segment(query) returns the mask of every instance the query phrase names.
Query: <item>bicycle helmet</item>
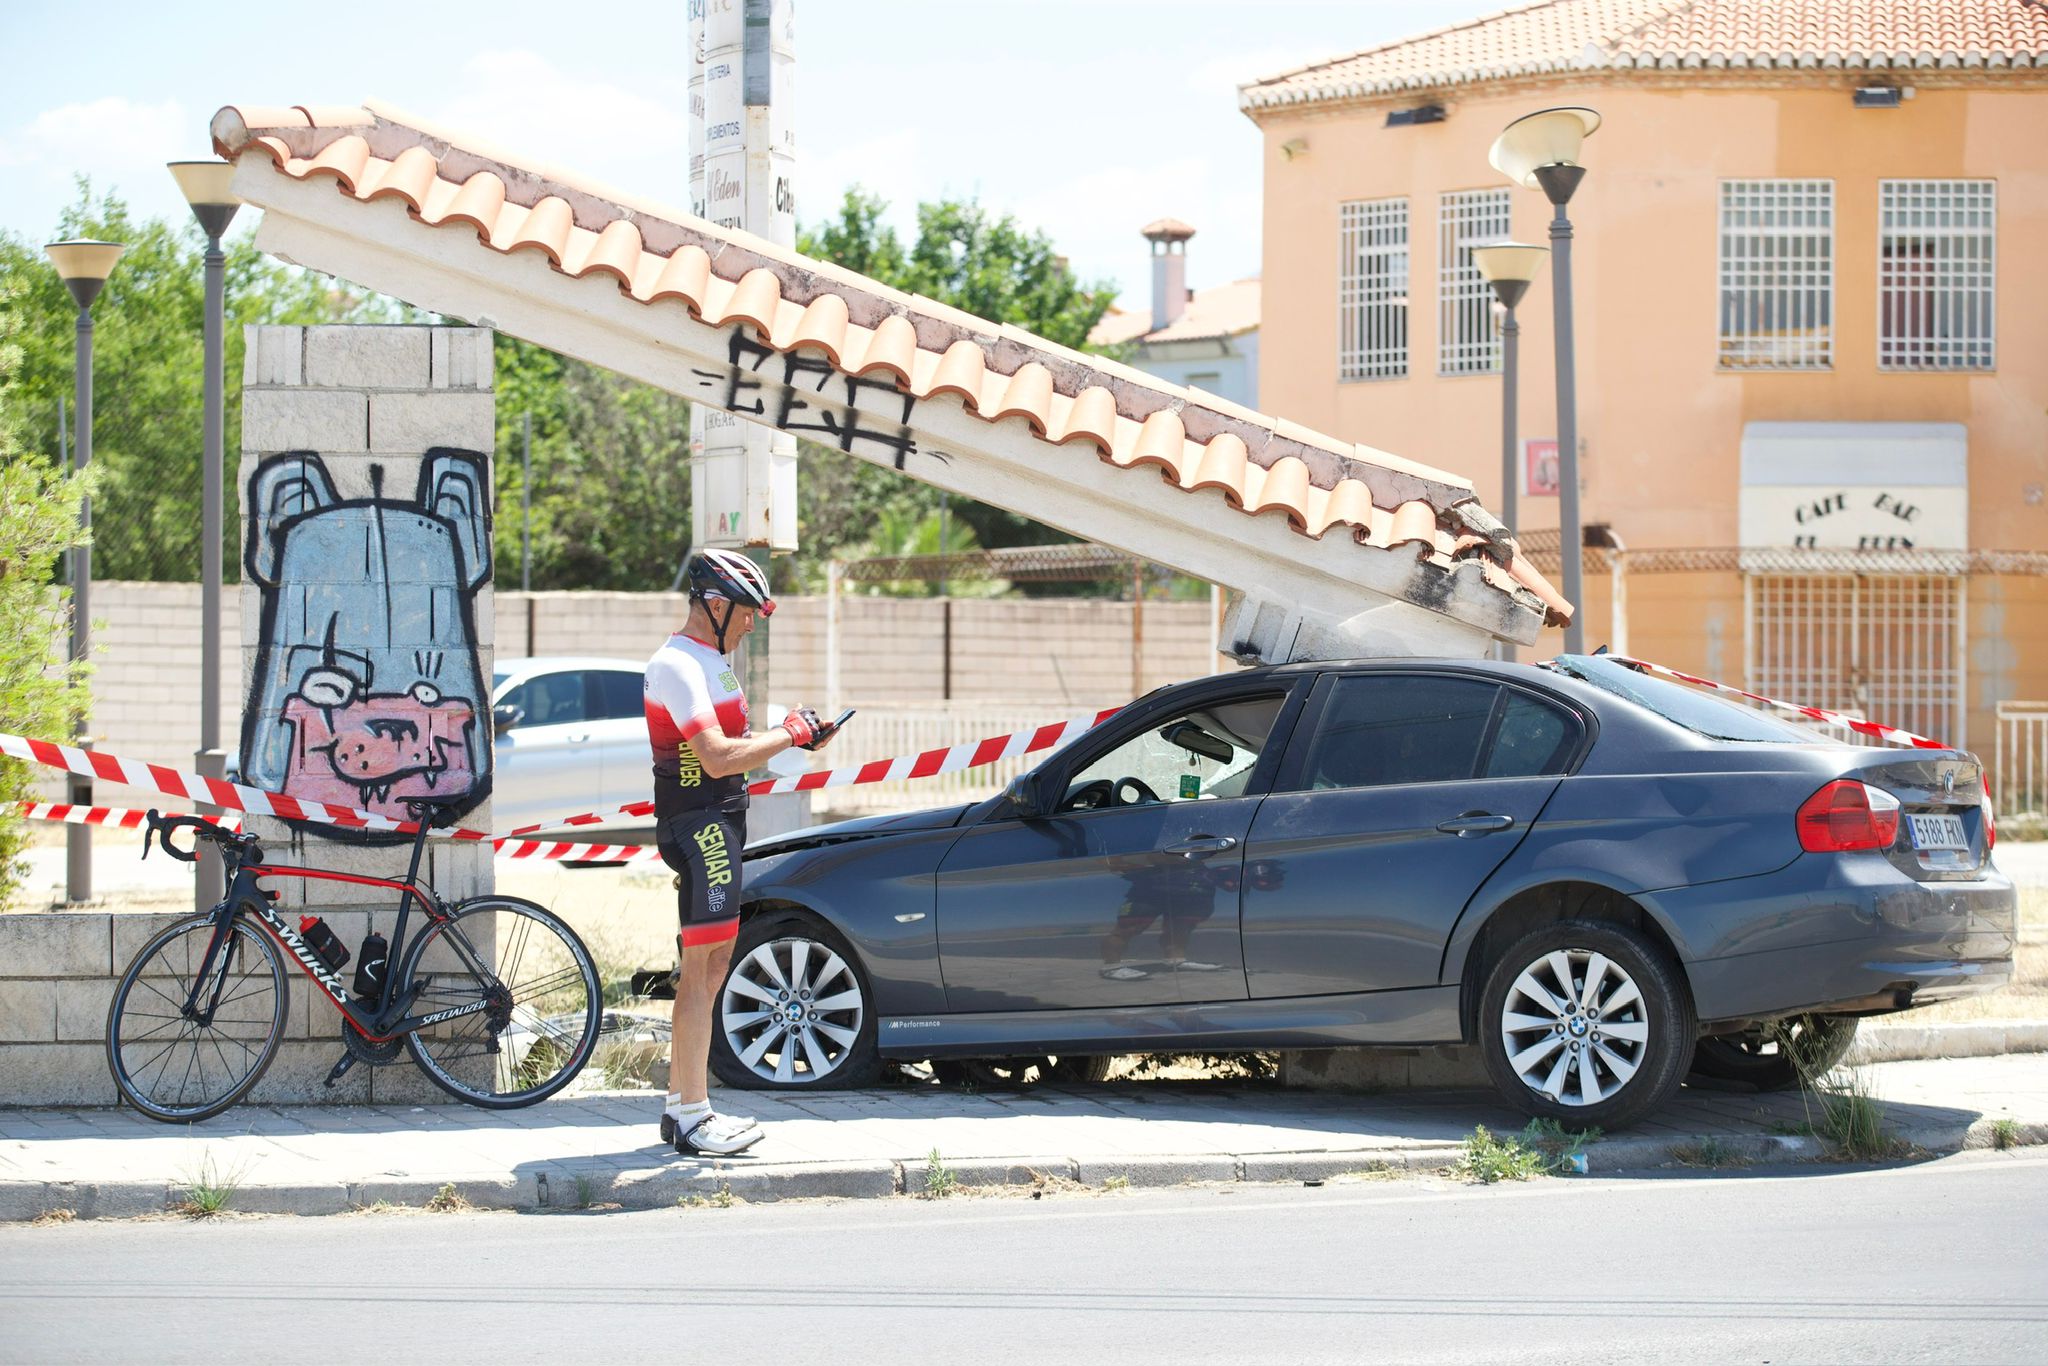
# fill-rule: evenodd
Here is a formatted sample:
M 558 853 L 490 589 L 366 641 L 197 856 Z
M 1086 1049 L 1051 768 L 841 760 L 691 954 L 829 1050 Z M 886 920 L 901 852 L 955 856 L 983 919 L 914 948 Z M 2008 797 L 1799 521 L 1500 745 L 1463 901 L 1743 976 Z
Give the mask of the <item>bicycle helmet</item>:
M 691 599 L 703 602 L 716 636 L 716 645 L 722 654 L 726 649 L 726 633 L 737 605 L 745 605 L 757 609 L 763 616 L 772 615 L 775 609 L 765 572 L 753 560 L 738 552 L 716 548 L 705 548 L 692 553 L 687 568 L 688 593 Z M 713 601 L 724 601 L 728 606 L 721 617 L 712 605 Z

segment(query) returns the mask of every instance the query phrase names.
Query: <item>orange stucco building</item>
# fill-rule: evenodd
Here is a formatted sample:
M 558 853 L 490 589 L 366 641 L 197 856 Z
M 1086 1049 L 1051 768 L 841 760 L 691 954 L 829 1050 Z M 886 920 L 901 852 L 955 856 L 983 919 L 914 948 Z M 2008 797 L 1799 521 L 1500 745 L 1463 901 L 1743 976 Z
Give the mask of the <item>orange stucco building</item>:
M 1552 105 L 1589 106 L 1604 120 L 1582 150 L 1588 174 L 1572 202 L 1583 521 L 1625 551 L 1588 549 L 1581 609 L 1588 649 L 1621 638 L 1632 653 L 1778 695 L 1859 713 L 1994 754 L 1999 703 L 2048 695 L 2048 121 L 2048 8 L 2022 0 L 1781 0 L 1550 0 L 1243 86 L 1240 105 L 1264 133 L 1262 401 L 1268 411 L 1468 475 L 1489 507 L 1502 495 L 1501 378 L 1496 320 L 1468 249 L 1505 236 L 1545 244 L 1552 210 L 1540 192 L 1510 186 L 1488 164 L 1489 147 L 1511 119 Z M 1519 434 L 1554 438 L 1552 296 L 1546 270 L 1521 303 Z M 1553 574 L 1558 507 L 1540 451 L 1522 450 L 1517 531 Z M 1536 658 L 1562 643 L 1548 631 Z

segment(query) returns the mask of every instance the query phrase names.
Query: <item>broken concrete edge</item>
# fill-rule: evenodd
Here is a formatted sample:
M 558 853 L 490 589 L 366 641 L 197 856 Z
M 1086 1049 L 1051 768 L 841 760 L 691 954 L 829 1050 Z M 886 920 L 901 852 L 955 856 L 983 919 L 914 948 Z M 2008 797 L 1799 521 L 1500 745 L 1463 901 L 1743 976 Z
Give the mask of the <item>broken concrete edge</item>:
M 929 1158 L 760 1168 L 715 1165 L 695 1170 L 620 1174 L 579 1172 L 570 1165 L 517 1178 L 485 1175 L 386 1178 L 373 1181 L 239 1187 L 225 1206 L 228 1213 L 318 1216 L 374 1212 L 379 1206 L 421 1210 L 450 1195 L 449 1208 L 537 1213 L 651 1209 L 806 1199 L 925 1198 Z M 1455 1166 L 1463 1144 L 1447 1142 L 1380 1149 L 1227 1155 L 982 1158 L 940 1162 L 958 1191 L 993 1190 L 1093 1191 L 1221 1184 L 1316 1184 L 1348 1178 L 1440 1172 Z M 1602 1138 L 1585 1147 L 1589 1175 L 1675 1168 L 1704 1170 L 1767 1163 L 1807 1163 L 1831 1159 L 1832 1147 L 1814 1136 L 1790 1134 L 1672 1135 Z M 177 1213 L 186 1193 L 176 1182 L 142 1181 L 108 1183 L 0 1181 L 0 1222 L 30 1222 L 61 1211 L 77 1219 L 113 1219 Z M 1908 1125 L 1894 1135 L 1915 1152 L 1941 1156 L 1967 1151 L 2048 1145 L 2048 1119 L 2012 1122 L 1986 1116 L 1968 1124 Z

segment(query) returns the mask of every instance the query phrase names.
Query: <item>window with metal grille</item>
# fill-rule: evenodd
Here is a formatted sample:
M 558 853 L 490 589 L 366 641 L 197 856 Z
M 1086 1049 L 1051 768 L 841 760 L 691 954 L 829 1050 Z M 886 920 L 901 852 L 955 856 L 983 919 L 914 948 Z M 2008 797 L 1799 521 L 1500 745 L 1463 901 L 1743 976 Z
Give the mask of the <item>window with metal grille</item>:
M 1937 575 L 1754 575 L 1745 576 L 1750 690 L 1781 700 L 1839 711 L 1961 746 L 1966 743 L 1963 707 L 1964 579 Z M 1836 727 L 1816 726 L 1828 738 L 1847 743 L 1877 743 Z
M 1409 216 L 1407 199 L 1348 202 L 1340 205 L 1340 378 L 1346 380 L 1405 377 L 1408 371 Z
M 1445 375 L 1484 373 L 1499 369 L 1501 351 L 1492 320 L 1493 294 L 1472 258 L 1472 247 L 1510 236 L 1508 188 L 1442 193 L 1439 204 L 1438 299 L 1439 303 L 1438 374 Z
M 1991 369 L 1994 365 L 1994 311 L 1996 182 L 1988 180 L 1901 179 L 1880 181 L 1878 362 L 1882 370 L 1924 370 Z
M 1832 363 L 1834 188 L 1830 180 L 1727 180 L 1721 183 L 1719 268 L 1720 314 L 1719 365 L 1725 369 L 1825 369 Z

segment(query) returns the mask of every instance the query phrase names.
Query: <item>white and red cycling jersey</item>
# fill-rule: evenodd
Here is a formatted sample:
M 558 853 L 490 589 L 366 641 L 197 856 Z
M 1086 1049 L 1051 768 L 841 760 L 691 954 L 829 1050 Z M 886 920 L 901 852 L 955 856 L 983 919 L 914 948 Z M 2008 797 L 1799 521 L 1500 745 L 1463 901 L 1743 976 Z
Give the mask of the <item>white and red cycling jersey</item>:
M 673 634 L 647 663 L 644 678 L 644 707 L 653 757 L 656 816 L 658 821 L 682 812 L 710 808 L 737 810 L 747 805 L 745 774 L 714 778 L 705 772 L 689 740 L 714 726 L 729 737 L 744 737 L 750 729 L 747 702 L 731 661 L 709 644 L 681 632 Z

